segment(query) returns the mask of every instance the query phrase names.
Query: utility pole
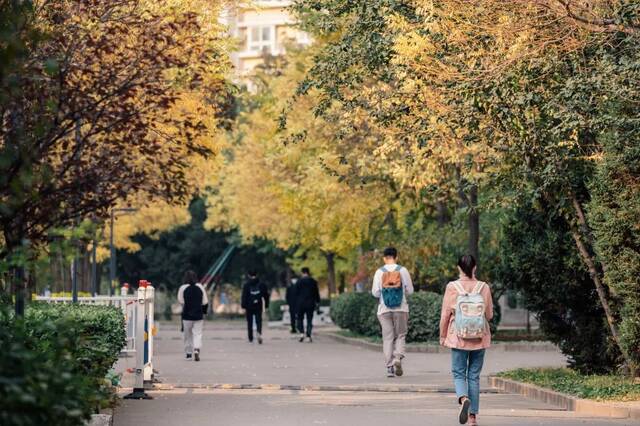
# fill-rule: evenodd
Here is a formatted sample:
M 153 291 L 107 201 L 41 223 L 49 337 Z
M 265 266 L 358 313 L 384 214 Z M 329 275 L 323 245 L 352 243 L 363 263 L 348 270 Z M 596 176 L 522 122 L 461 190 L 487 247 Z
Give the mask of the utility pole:
M 91 286 L 92 296 L 96 296 L 98 292 L 97 280 L 97 252 L 96 254 L 97 248 L 97 239 L 94 237 L 92 244 L 92 259 L 91 264 L 92 262 L 91 269 Z
M 109 296 L 114 296 L 114 286 L 116 279 L 117 273 L 116 256 L 116 252 L 114 244 L 114 225 L 115 217 L 117 212 L 128 213 L 133 213 L 139 210 L 136 208 L 112 208 L 110 218 L 110 273 L 109 292 Z
M 109 296 L 113 296 L 113 289 L 114 283 L 116 279 L 116 263 L 114 241 L 114 229 L 115 209 L 112 209 L 110 219 L 110 269 L 109 292 Z

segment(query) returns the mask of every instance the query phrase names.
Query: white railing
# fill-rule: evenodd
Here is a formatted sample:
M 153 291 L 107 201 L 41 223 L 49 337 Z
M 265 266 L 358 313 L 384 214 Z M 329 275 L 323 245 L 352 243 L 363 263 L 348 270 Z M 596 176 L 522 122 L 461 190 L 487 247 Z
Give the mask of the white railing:
M 136 359 L 135 374 L 135 381 L 133 393 L 126 396 L 135 399 L 147 398 L 144 389 L 144 383 L 153 381 L 153 367 L 154 337 L 156 333 L 156 327 L 154 321 L 154 307 L 155 289 L 145 281 L 141 281 L 139 287 L 133 295 L 128 295 L 128 287 L 122 287 L 120 296 L 109 296 L 77 297 L 77 303 L 84 304 L 115 306 L 121 308 L 123 312 L 126 335 L 126 345 L 121 352 L 134 355 Z M 69 304 L 73 303 L 73 299 L 69 297 L 58 297 L 36 296 L 36 300 L 45 302 Z

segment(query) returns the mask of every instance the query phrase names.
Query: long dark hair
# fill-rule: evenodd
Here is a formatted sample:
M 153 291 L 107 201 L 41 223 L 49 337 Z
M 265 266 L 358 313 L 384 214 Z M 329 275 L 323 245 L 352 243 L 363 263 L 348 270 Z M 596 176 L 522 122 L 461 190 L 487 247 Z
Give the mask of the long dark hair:
M 457 264 L 466 276 L 473 279 L 473 271 L 476 266 L 476 259 L 471 255 L 464 255 L 459 257 Z
M 186 271 L 183 277 L 183 283 L 192 285 L 197 283 L 198 282 L 198 278 L 196 273 L 192 270 L 187 270 L 189 271 Z

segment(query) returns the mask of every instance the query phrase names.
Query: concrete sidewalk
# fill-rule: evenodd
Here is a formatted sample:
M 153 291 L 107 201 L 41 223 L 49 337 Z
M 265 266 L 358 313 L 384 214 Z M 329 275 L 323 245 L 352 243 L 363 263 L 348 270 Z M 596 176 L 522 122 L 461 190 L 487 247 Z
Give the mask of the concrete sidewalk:
M 229 425 L 306 425 L 321 424 L 344 425 L 387 425 L 402 415 L 402 424 L 438 425 L 454 424 L 457 408 L 450 375 L 450 358 L 448 354 L 408 354 L 405 363 L 405 377 L 386 379 L 382 355 L 370 350 L 336 342 L 320 335 L 311 343 L 300 343 L 284 329 L 265 329 L 265 344 L 247 343 L 244 322 L 208 322 L 205 327 L 201 362 L 185 361 L 178 326 L 162 324 L 156 343 L 155 367 L 163 386 L 170 390 L 152 391 L 154 401 L 124 401 L 116 411 L 115 425 L 194 425 L 218 423 Z M 621 425 L 629 423 L 597 419 L 578 419 L 550 405 L 532 402 L 518 395 L 485 393 L 481 397 L 486 424 L 561 425 L 595 424 L 604 425 Z M 489 350 L 485 358 L 484 377 L 502 370 L 520 367 L 565 365 L 564 356 L 555 352 L 520 353 Z M 308 386 L 324 386 L 316 389 L 332 389 L 340 391 L 305 391 Z M 420 388 L 422 392 L 391 392 L 410 387 Z M 255 388 L 259 385 L 282 385 L 244 391 L 242 385 Z M 121 360 L 120 369 L 126 366 L 128 360 Z M 292 386 L 291 390 L 282 390 L 282 386 Z M 365 392 L 374 388 L 379 392 Z M 217 389 L 206 388 L 217 384 Z M 484 379 L 483 388 L 488 388 Z

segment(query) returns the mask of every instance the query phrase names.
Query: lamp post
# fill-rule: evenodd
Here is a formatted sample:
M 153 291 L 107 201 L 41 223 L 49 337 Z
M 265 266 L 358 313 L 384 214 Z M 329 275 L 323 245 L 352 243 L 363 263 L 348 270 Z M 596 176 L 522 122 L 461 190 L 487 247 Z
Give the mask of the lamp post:
M 110 272 L 109 295 L 113 297 L 114 291 L 114 283 L 116 279 L 116 255 L 114 243 L 114 224 L 116 213 L 122 212 L 123 213 L 132 213 L 137 211 L 137 208 L 112 208 L 110 218 Z

